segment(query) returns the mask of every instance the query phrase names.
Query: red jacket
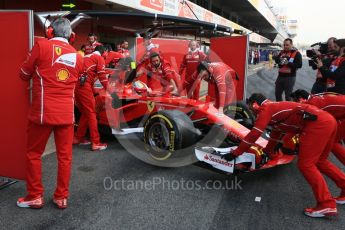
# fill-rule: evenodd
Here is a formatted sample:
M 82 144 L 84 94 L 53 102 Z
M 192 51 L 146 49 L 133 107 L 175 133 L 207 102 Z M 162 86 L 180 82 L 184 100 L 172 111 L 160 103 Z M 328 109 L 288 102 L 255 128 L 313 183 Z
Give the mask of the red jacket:
M 301 132 L 303 129 L 306 121 L 303 118 L 303 111 L 308 112 L 317 116 L 319 121 L 326 112 L 312 105 L 285 101 L 281 102 L 275 102 L 265 101 L 260 108 L 258 114 L 255 124 L 253 128 L 246 136 L 242 141 L 239 146 L 234 152 L 234 155 L 240 155 L 248 150 L 262 134 L 267 126 L 269 125 L 273 127 L 270 137 L 271 138 L 269 142 L 265 148 L 265 152 L 271 152 L 276 145 L 278 140 L 286 133 L 296 134 Z
M 193 51 L 189 51 L 184 57 L 182 62 L 180 66 L 179 74 L 182 75 L 184 70 L 185 68 L 186 70 L 186 76 L 192 76 L 197 69 L 197 65 L 198 66 L 200 62 L 205 61 L 207 57 L 205 53 L 199 50 L 195 50 L 193 53 Z
M 37 41 L 22 66 L 20 76 L 24 80 L 28 80 L 32 79 L 32 102 L 29 114 L 29 120 L 38 124 L 59 125 L 74 124 L 74 89 L 79 76 L 82 73 L 83 59 L 69 43 L 66 39 L 60 38 L 54 38 L 49 40 L 44 39 Z
M 118 63 L 120 59 L 125 57 L 125 55 L 119 52 L 111 51 L 108 53 L 108 55 L 105 61 L 105 65 L 108 66 L 110 64 L 114 65 L 115 67 L 117 63 Z
M 345 96 L 336 95 L 328 94 L 322 94 L 318 95 L 313 95 L 305 102 L 308 104 L 313 105 L 331 114 L 336 120 L 340 120 L 345 119 Z
M 137 66 L 137 68 L 138 70 L 144 66 L 149 64 L 150 62 L 149 57 L 150 59 L 151 54 L 156 53 L 160 54 L 161 57 L 163 57 L 160 52 L 157 46 L 154 46 L 153 43 L 150 47 L 150 49 L 146 50 L 146 51 L 142 58 L 138 61 Z
M 221 62 L 213 62 L 209 64 L 210 74 L 210 79 L 205 79 L 208 83 L 208 93 L 210 97 L 218 101 L 218 107 L 222 107 L 229 102 L 232 98 L 227 98 L 229 93 L 235 90 L 233 83 L 232 85 L 233 80 L 236 75 L 235 71 L 227 65 Z M 197 79 L 197 74 L 194 74 L 190 79 L 186 79 L 186 85 L 192 85 Z M 194 95 L 194 98 L 197 99 L 199 95 Z
M 104 88 L 105 89 L 107 89 L 108 83 L 107 73 L 105 70 L 105 61 L 98 51 L 96 51 L 91 54 L 84 56 L 84 66 L 83 68 L 85 73 L 87 74 L 86 85 L 82 86 L 81 87 L 78 83 L 77 87 L 78 89 L 91 86 L 92 87 L 98 78 L 100 82 Z
M 124 57 L 130 57 L 130 54 L 128 49 L 123 49 L 121 48 L 118 52 L 124 55 Z
M 85 46 L 85 55 L 93 53 L 96 47 L 100 45 L 101 45 L 103 44 L 96 41 L 92 44 L 90 44 L 90 43 L 86 45 Z
M 149 62 L 146 66 L 147 82 L 148 87 L 154 90 L 165 91 L 169 89 L 167 87 L 171 85 L 170 80 L 174 80 L 179 91 L 180 93 L 182 89 L 182 86 L 181 81 L 179 77 L 175 72 L 169 63 L 163 60 L 161 60 L 161 65 L 157 68 L 156 68 L 150 63 Z

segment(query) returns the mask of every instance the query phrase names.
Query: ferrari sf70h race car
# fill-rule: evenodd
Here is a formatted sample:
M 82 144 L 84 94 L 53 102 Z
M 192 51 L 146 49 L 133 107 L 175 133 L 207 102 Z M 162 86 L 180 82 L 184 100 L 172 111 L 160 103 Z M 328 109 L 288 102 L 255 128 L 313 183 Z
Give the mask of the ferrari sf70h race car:
M 234 102 L 224 108 L 224 115 L 219 114 L 217 109 L 213 107 L 212 102 L 192 99 L 172 95 L 168 93 L 164 94 L 160 92 L 148 92 L 145 83 L 135 80 L 135 71 L 126 72 L 124 81 L 119 80 L 120 70 L 109 78 L 110 93 L 106 92 L 100 84 L 95 83 L 96 99 L 96 109 L 100 125 L 112 130 L 121 144 L 134 156 L 147 163 L 158 166 L 167 167 L 178 167 L 198 162 L 199 165 L 227 173 L 234 173 L 238 169 L 242 171 L 250 171 L 268 168 L 289 163 L 293 160 L 293 156 L 279 153 L 279 157 L 269 160 L 262 150 L 268 141 L 261 137 L 249 151 L 231 162 L 222 159 L 221 155 L 229 152 L 231 148 L 236 148 L 241 140 L 248 132 L 254 121 L 254 117 L 244 102 Z

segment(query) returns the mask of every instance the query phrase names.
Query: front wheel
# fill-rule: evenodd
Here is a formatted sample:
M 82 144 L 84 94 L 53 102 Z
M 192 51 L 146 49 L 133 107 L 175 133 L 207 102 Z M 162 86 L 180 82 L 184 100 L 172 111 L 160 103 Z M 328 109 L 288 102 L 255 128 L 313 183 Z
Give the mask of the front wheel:
M 233 119 L 236 120 L 236 121 L 249 129 L 253 128 L 253 126 L 255 121 L 255 117 L 254 115 L 246 104 L 245 102 L 241 101 L 237 102 L 236 102 L 224 107 L 224 114 Z
M 193 151 L 185 151 L 186 149 L 191 147 L 196 142 L 197 138 L 197 131 L 193 124 L 191 120 L 187 115 L 180 111 L 176 110 L 168 110 L 166 111 L 160 111 L 150 116 L 145 123 L 144 128 L 144 137 L 145 147 L 147 152 L 155 161 L 159 161 L 161 162 L 179 158 L 183 158 L 191 152 L 194 153 Z

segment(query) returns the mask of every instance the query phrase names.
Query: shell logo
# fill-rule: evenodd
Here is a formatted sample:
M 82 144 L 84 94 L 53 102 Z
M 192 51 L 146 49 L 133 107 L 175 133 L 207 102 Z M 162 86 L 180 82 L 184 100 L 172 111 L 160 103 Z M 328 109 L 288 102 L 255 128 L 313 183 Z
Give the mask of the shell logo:
M 62 69 L 58 70 L 56 74 L 57 78 L 58 81 L 62 81 L 65 82 L 69 77 L 69 71 L 66 69 Z

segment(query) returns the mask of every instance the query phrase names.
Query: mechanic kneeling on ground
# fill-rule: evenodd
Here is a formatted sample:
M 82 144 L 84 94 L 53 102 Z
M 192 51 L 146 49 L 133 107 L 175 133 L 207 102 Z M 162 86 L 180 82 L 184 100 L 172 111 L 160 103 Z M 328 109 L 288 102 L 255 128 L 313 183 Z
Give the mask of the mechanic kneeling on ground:
M 27 169 L 26 176 L 27 196 L 17 200 L 17 206 L 24 208 L 40 208 L 44 206 L 43 195 L 44 189 L 42 183 L 42 167 L 41 157 L 45 149 L 46 144 L 51 133 L 54 132 L 54 136 L 56 147 L 56 151 L 58 162 L 57 185 L 53 198 L 53 202 L 61 209 L 67 208 L 67 200 L 69 196 L 69 185 L 71 173 L 72 148 L 74 121 L 74 89 L 77 81 L 83 70 L 83 59 L 69 43 L 72 32 L 69 20 L 65 18 L 58 18 L 52 22 L 51 26 L 47 29 L 47 36 L 49 40 L 43 39 L 38 41 L 32 49 L 22 67 L 20 75 L 22 79 L 27 81 L 32 79 L 32 103 L 30 108 L 27 135 Z
M 100 142 L 100 136 L 98 131 L 98 127 L 96 114 L 95 107 L 95 99 L 93 90 L 94 82 L 98 79 L 106 91 L 108 87 L 108 81 L 105 69 L 106 47 L 102 46 L 97 46 L 92 54 L 86 55 L 84 58 L 84 76 L 81 77 L 79 82 L 77 83 L 75 95 L 76 97 L 76 104 L 81 113 L 78 127 L 72 144 L 76 144 L 85 145 L 90 144 L 90 141 L 86 140 L 85 137 L 87 129 L 89 128 L 90 137 L 91 141 L 91 149 L 94 151 L 100 150 L 104 150 L 107 148 L 107 144 Z
M 146 74 L 147 78 L 147 85 L 149 89 L 149 94 L 153 91 L 159 91 L 165 93 L 170 93 L 173 95 L 179 95 L 182 91 L 182 83 L 179 75 L 175 73 L 169 62 L 165 61 L 158 53 L 152 53 L 149 58 L 150 62 L 147 64 L 136 73 L 139 78 L 141 75 Z
M 316 207 L 304 209 L 304 213 L 311 217 L 317 217 L 332 216 L 337 214 L 336 203 L 341 204 L 345 204 L 345 174 L 327 159 L 334 142 L 336 134 L 336 121 L 330 114 L 316 107 L 311 105 L 292 102 L 270 102 L 264 95 L 254 92 L 248 100 L 249 107 L 257 114 L 257 118 L 254 127 L 241 142 L 238 148 L 225 155 L 224 158 L 229 161 L 233 160 L 240 155 L 247 151 L 254 142 L 260 137 L 267 126 L 269 125 L 273 128 L 270 136 L 270 140 L 264 150 L 273 159 L 275 155 L 274 148 L 283 133 L 295 133 L 300 135 L 299 152 L 297 166 L 307 181 L 311 186 L 317 202 Z M 325 180 L 321 173 L 326 175 L 333 180 L 342 191 L 339 197 L 333 198 L 329 191 Z
M 223 63 L 219 62 L 214 62 L 210 63 L 203 60 L 198 66 L 196 74 L 192 75 L 194 76 L 188 80 L 188 82 L 186 78 L 187 87 L 191 89 L 189 92 L 188 97 L 197 100 L 199 99 L 199 95 L 200 87 L 201 80 L 205 80 L 208 84 L 208 96 L 210 100 L 214 102 L 214 107 L 218 109 L 220 114 L 224 114 L 224 106 L 230 104 L 233 100 L 235 96 L 235 88 L 233 78 L 237 76 L 235 71 L 227 65 Z M 191 87 L 187 85 L 192 85 Z
M 337 125 L 337 133 L 332 151 L 332 152 L 343 165 L 345 165 L 345 149 L 340 142 L 341 140 L 345 139 L 345 96 L 331 93 L 318 94 L 314 95 L 309 94 L 307 91 L 300 89 L 294 92 L 291 96 L 294 101 L 308 104 L 313 105 L 327 112 L 333 116 L 336 120 L 338 124 Z

